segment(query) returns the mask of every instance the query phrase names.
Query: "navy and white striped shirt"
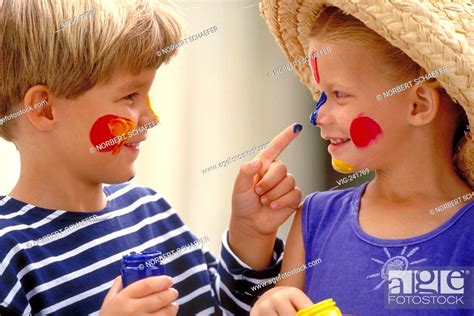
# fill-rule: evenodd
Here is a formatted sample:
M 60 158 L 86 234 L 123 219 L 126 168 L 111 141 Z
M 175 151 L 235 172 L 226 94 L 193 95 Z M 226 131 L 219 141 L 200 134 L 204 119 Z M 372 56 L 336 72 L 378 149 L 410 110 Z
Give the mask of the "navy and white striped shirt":
M 162 196 L 150 189 L 128 183 L 104 187 L 104 191 L 107 196 L 107 206 L 102 210 L 91 213 L 84 213 L 45 209 L 21 202 L 7 196 L 0 196 L 0 315 L 52 314 L 57 315 L 97 315 L 114 278 L 120 274 L 120 264 L 122 256 L 132 251 L 157 250 L 166 253 L 198 240 Z M 177 301 L 180 315 L 218 315 L 225 314 L 248 315 L 251 306 L 266 288 L 253 292 L 250 288 L 279 274 L 284 245 L 280 238 L 276 241 L 271 268 L 255 272 L 232 253 L 227 242 L 227 231 L 222 240 L 221 262 L 217 261 L 204 247 L 197 247 L 176 254 L 166 266 L 167 275 L 171 276 L 180 295 Z

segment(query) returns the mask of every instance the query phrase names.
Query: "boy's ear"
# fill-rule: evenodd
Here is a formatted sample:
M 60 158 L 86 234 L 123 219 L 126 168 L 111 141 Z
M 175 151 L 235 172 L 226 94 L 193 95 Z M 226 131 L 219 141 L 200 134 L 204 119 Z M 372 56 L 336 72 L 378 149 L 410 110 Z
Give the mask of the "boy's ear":
M 35 85 L 28 90 L 25 95 L 24 100 L 24 104 L 25 108 L 31 108 L 31 111 L 27 112 L 26 114 L 33 125 L 40 130 L 45 131 L 51 129 L 54 122 L 54 118 L 53 111 L 51 104 L 51 94 L 47 86 L 41 85 Z
M 414 126 L 421 126 L 426 124 L 432 121 L 436 116 L 439 110 L 440 102 L 440 95 L 438 90 L 434 88 L 429 87 L 423 84 L 418 84 L 420 85 L 414 87 L 410 101 L 411 105 L 410 104 L 409 122 Z

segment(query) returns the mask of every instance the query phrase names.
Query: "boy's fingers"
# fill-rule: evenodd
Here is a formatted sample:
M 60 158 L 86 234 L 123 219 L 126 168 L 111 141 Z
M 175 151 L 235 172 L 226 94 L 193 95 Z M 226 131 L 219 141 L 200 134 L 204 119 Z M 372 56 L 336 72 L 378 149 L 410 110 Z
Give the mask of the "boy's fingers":
M 267 192 L 273 188 L 278 184 L 288 175 L 286 166 L 280 161 L 275 162 L 271 163 L 267 170 L 265 174 L 256 185 L 256 194 L 263 194 Z
M 156 277 L 149 277 L 138 281 L 133 283 L 125 288 L 124 291 L 127 291 L 128 296 L 132 298 L 140 298 L 148 296 L 155 293 L 163 291 L 171 287 L 173 283 L 173 279 L 168 276 L 158 276 Z
M 162 310 L 166 308 L 172 304 L 178 298 L 179 294 L 177 290 L 173 288 L 170 288 L 149 296 L 140 300 L 140 308 L 144 311 L 148 313 L 155 313 Z
M 260 152 L 256 157 L 261 159 L 263 163 L 263 169 L 259 172 L 262 177 L 268 167 L 286 148 L 291 142 L 294 139 L 298 136 L 302 128 L 301 124 L 296 123 L 289 126 L 279 134 L 271 140 L 270 146 Z
M 253 188 L 254 182 L 254 176 L 258 173 L 262 166 L 262 163 L 260 159 L 255 159 L 251 161 L 241 165 L 240 169 L 235 181 L 234 190 L 236 192 L 245 192 Z
M 104 300 L 104 303 L 108 302 L 110 300 L 118 294 L 122 288 L 122 283 L 121 276 L 119 276 L 115 278 L 111 288 L 110 289 L 106 296 Z
M 271 201 L 276 201 L 292 191 L 296 189 L 296 182 L 294 178 L 290 175 L 283 179 L 283 180 L 270 190 L 260 197 L 262 204 L 266 205 L 270 205 Z M 296 209 L 298 205 L 301 200 L 299 200 L 289 205 Z
M 172 303 L 167 307 L 163 309 L 162 308 L 159 312 L 152 314 L 155 316 L 164 316 L 177 315 L 177 314 L 179 307 L 176 303 Z
M 300 203 L 302 196 L 301 190 L 298 188 L 296 186 L 293 190 L 285 194 L 285 195 L 270 203 L 270 207 L 275 210 L 278 210 L 287 207 L 293 210 L 294 211 L 299 208 L 298 207 L 299 202 Z

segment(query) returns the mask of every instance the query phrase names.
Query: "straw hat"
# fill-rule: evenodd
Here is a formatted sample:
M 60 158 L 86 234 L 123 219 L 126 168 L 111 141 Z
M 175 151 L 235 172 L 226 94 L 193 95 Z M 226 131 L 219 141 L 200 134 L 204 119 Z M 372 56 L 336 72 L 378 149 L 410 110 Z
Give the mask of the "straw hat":
M 447 68 L 448 72 L 437 78 L 448 94 L 463 107 L 469 120 L 470 130 L 466 135 L 459 150 L 455 156 L 456 165 L 464 175 L 473 189 L 474 187 L 474 140 L 473 136 L 474 116 L 474 6 L 467 0 L 363 0 L 356 1 L 341 0 L 260 0 L 260 12 L 289 61 L 294 61 L 307 55 L 309 38 L 314 23 L 325 6 L 335 6 L 345 13 L 353 16 L 384 38 L 392 45 L 400 49 L 428 72 L 443 67 Z M 308 63 L 297 63 L 295 68 L 301 80 L 310 90 L 315 100 L 319 99 L 319 88 L 312 78 L 311 70 Z

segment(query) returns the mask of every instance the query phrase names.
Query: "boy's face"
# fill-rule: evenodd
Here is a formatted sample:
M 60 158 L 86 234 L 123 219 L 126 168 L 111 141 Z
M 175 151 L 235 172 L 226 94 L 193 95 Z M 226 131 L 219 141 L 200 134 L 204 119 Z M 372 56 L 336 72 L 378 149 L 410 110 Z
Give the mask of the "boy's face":
M 404 148 L 403 141 L 409 135 L 407 130 L 408 124 L 402 114 L 405 108 L 403 92 L 392 96 L 382 101 L 376 99 L 377 95 L 400 84 L 389 80 L 378 65 L 378 57 L 368 49 L 359 44 L 354 44 L 343 42 L 330 43 L 311 38 L 309 45 L 309 54 L 327 47 L 331 49 L 329 53 L 317 58 L 310 63 L 313 73 L 313 80 L 319 81 L 320 89 L 325 93 L 327 98 L 325 102 L 320 102 L 316 120 L 317 126 L 321 128 L 321 137 L 332 142 L 327 149 L 332 156 L 334 169 L 343 173 L 348 173 L 368 167 L 373 170 L 381 168 L 383 163 L 402 157 Z M 379 157 L 384 158 L 382 163 Z
M 58 152 L 65 164 L 71 164 L 67 168 L 75 172 L 77 176 L 94 183 L 116 183 L 126 181 L 135 175 L 133 164 L 139 153 L 139 144 L 146 139 L 147 135 L 146 131 L 125 139 L 120 147 L 116 144 L 107 145 L 108 150 L 103 152 L 94 150 L 95 146 L 91 139 L 101 137 L 105 139 L 114 138 L 114 134 L 121 135 L 125 131 L 131 130 L 155 121 L 154 113 L 146 104 L 146 100 L 157 69 L 144 70 L 136 76 L 129 73 L 117 72 L 111 81 L 105 84 L 98 84 L 76 99 L 70 100 L 62 98 L 53 100 L 57 122 L 57 128 L 55 132 L 58 143 L 64 144 Z M 108 118 L 115 118 L 115 121 L 105 122 Z

